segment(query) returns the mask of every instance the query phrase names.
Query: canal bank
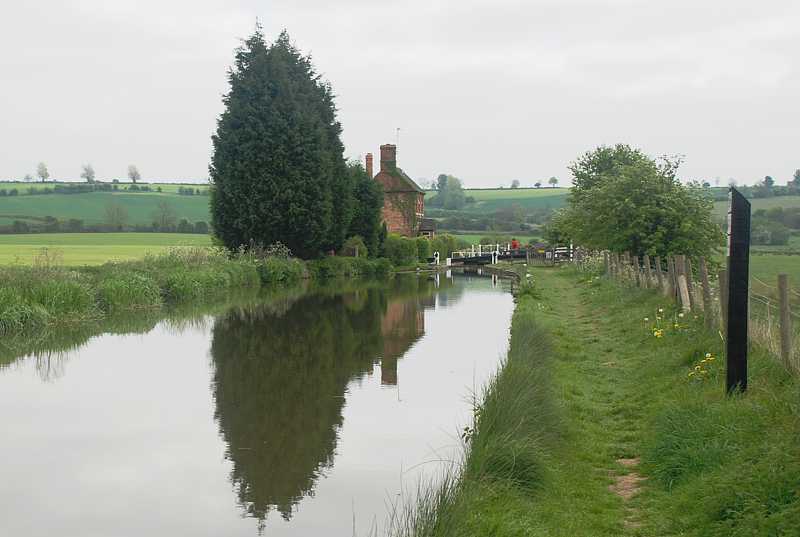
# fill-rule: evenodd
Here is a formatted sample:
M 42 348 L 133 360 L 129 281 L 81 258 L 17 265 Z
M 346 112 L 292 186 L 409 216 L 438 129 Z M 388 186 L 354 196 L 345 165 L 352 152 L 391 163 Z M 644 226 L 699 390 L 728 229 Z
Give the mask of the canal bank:
M 534 286 L 522 286 L 513 316 L 510 348 L 505 367 L 488 386 L 481 404 L 475 406 L 476 425 L 464 431 L 469 450 L 460 476 L 452 476 L 443 488 L 429 493 L 413 513 L 398 524 L 398 534 L 422 536 L 612 536 L 695 535 L 700 536 L 795 535 L 800 518 L 800 410 L 797 405 L 800 387 L 771 357 L 754 349 L 751 360 L 751 389 L 745 397 L 724 397 L 720 336 L 705 331 L 700 320 L 681 315 L 652 291 L 622 289 L 596 275 L 579 274 L 570 268 L 531 269 Z

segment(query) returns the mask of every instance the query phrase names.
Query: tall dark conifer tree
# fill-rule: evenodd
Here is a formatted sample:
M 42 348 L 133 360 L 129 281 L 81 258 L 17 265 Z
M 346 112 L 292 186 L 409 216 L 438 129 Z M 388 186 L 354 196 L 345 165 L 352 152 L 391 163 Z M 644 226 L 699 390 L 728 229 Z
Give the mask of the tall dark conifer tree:
M 212 182 L 211 210 L 215 233 L 227 247 L 233 249 L 252 242 L 266 245 L 281 241 L 300 257 L 312 259 L 327 250 L 338 248 L 343 241 L 350 222 L 352 207 L 352 188 L 343 157 L 343 146 L 340 139 L 341 127 L 336 118 L 332 89 L 315 71 L 309 57 L 303 56 L 291 42 L 285 30 L 272 45 L 267 45 L 260 27 L 236 50 L 234 66 L 229 72 L 230 91 L 224 98 L 225 110 L 219 120 L 216 134 L 212 137 L 214 150 L 210 170 Z
M 377 256 L 379 252 L 381 228 L 381 214 L 384 201 L 383 190 L 381 184 L 369 176 L 359 162 L 350 162 L 348 167 L 353 184 L 354 200 L 354 206 L 348 236 L 353 236 L 357 235 L 362 237 L 368 249 L 370 256 Z

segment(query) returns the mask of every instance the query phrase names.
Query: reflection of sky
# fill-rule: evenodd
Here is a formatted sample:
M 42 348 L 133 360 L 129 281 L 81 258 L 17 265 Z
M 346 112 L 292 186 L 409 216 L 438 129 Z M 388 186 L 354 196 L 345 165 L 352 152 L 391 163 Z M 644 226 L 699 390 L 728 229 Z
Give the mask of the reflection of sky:
M 4 535 L 255 535 L 257 522 L 243 518 L 228 479 L 231 470 L 214 418 L 214 404 L 210 393 L 209 330 L 199 327 L 181 335 L 160 325 L 146 336 L 101 336 L 70 357 L 68 373 L 55 383 L 42 383 L 31 360 L 0 377 L 0 406 L 4 414 L 4 439 L 0 446 L 0 522 Z M 470 417 L 469 393 L 475 387 L 480 387 L 496 367 L 506 345 L 512 305 L 509 294 L 473 292 L 473 283 L 459 301 L 425 312 L 425 334 L 398 363 L 398 387 L 381 387 L 379 365 L 372 376 L 350 382 L 333 466 L 318 483 L 313 497 L 302 500 L 289 523 L 274 513 L 267 522 L 266 535 L 352 535 L 354 513 L 359 534 L 364 534 L 373 520 L 383 522 L 388 506 L 403 486 L 414 489 L 419 478 L 433 475 L 440 466 L 423 462 L 454 457 L 459 431 Z M 480 280 L 474 287 L 487 290 L 487 280 Z

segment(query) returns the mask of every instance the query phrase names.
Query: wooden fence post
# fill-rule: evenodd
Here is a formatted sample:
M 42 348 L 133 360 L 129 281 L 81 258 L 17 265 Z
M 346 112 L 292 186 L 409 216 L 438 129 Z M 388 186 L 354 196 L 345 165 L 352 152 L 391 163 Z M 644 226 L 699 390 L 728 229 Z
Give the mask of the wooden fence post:
M 652 278 L 651 261 L 649 255 L 645 254 L 643 257 L 644 268 L 645 280 L 645 288 L 652 288 Z
M 675 271 L 676 289 L 677 298 L 678 298 L 680 303 L 681 296 L 680 289 L 680 284 L 679 279 L 680 275 L 685 275 L 686 264 L 684 255 L 675 255 L 674 258 Z
M 656 274 L 659 287 L 662 293 L 666 293 L 664 282 L 664 275 L 662 269 L 662 261 L 660 256 L 656 256 L 655 260 L 656 266 Z
M 684 311 L 691 311 L 691 304 L 688 286 L 687 281 L 685 274 L 678 274 L 678 282 L 679 294 L 681 306 Z
M 604 271 L 606 276 L 609 276 L 610 272 L 609 254 L 608 251 L 604 251 L 603 256 L 604 254 Z
M 787 274 L 778 274 L 778 288 L 780 312 L 780 330 L 781 352 L 781 358 L 786 368 L 792 371 L 792 327 L 788 278 Z
M 637 287 L 642 287 L 641 277 L 639 264 L 639 260 L 638 255 L 634 255 L 631 259 L 631 267 L 633 271 L 634 282 Z
M 629 252 L 622 252 L 621 259 L 621 276 L 622 276 L 621 280 L 625 280 L 629 278 L 630 274 L 629 273 Z
M 671 299 L 675 299 L 677 290 L 676 277 L 674 257 L 670 255 L 667 259 L 668 271 L 668 291 L 668 295 Z
M 691 310 L 697 311 L 696 297 L 694 293 L 693 275 L 691 259 L 689 256 L 685 256 L 685 268 L 684 272 L 686 276 L 687 281 L 687 285 L 690 302 Z
M 713 325 L 713 312 L 711 296 L 711 291 L 708 274 L 706 262 L 704 257 L 700 257 L 699 261 L 699 265 L 702 289 L 704 319 L 706 328 L 711 329 Z

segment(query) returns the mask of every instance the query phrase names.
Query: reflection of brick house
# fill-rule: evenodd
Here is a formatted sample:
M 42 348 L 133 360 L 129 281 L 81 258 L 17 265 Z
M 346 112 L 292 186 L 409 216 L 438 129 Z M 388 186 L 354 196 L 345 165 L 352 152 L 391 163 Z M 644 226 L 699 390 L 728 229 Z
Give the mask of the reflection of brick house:
M 418 300 L 391 300 L 381 321 L 381 331 L 383 339 L 383 351 L 381 363 L 381 385 L 397 385 L 397 362 L 424 333 L 425 328 L 424 321 L 424 309 Z
M 433 235 L 432 221 L 426 219 L 423 227 L 424 207 L 424 191 L 401 169 L 397 167 L 396 156 L 396 146 L 392 144 L 381 145 L 380 172 L 373 178 L 383 186 L 384 194 L 384 204 L 382 216 L 389 232 L 409 237 L 414 237 L 422 233 Z M 372 154 L 367 154 L 366 161 L 367 172 L 372 178 L 373 168 L 373 159 Z

